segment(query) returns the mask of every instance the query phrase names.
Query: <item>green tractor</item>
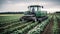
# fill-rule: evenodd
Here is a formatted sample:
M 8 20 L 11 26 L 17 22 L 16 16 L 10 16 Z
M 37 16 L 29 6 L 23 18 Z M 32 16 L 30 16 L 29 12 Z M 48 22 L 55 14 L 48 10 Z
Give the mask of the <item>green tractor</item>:
M 28 6 L 29 11 L 24 12 L 24 16 L 20 18 L 20 21 L 31 21 L 36 22 L 36 21 L 40 22 L 48 18 L 47 16 L 47 12 L 45 10 L 44 12 L 40 10 L 44 7 L 43 6 L 35 5 L 30 5 L 32 6 Z

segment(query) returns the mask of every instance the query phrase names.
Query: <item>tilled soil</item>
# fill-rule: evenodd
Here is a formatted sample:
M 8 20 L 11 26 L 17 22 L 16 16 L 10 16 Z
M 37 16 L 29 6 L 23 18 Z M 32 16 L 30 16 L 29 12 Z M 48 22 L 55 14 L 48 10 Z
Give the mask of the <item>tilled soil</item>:
M 52 29 L 51 31 L 53 24 L 53 19 L 51 18 L 50 22 L 46 27 L 43 33 L 41 34 L 52 34 Z
M 57 18 L 59 30 L 59 34 L 60 32 L 60 19 Z
M 60 28 L 60 19 L 57 19 L 59 28 Z

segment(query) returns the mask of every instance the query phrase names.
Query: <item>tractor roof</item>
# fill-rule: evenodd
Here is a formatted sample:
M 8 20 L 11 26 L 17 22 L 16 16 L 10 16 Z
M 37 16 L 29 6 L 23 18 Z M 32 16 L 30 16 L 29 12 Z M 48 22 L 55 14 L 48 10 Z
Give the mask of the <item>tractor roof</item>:
M 37 5 L 30 5 L 32 6 L 28 6 L 28 8 L 31 7 L 42 7 L 43 9 L 43 6 Z

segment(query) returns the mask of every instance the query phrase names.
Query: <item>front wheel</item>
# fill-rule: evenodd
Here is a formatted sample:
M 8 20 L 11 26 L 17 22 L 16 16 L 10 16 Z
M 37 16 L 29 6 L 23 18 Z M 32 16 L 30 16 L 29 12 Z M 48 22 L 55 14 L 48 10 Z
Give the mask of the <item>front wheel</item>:
M 40 23 L 41 23 L 42 20 L 38 18 L 37 20 L 39 24 Z
M 37 22 L 37 19 L 35 18 L 34 17 L 33 22 Z

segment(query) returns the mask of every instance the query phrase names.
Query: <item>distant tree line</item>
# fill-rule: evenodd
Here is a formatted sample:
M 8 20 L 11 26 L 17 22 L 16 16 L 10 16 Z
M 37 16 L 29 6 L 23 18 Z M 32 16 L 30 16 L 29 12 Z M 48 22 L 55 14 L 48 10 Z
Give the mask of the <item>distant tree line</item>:
M 25 12 L 3 12 L 1 13 L 0 14 L 23 14 Z
M 60 13 L 60 10 L 59 12 L 57 11 L 56 13 Z

